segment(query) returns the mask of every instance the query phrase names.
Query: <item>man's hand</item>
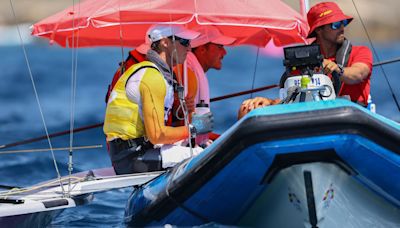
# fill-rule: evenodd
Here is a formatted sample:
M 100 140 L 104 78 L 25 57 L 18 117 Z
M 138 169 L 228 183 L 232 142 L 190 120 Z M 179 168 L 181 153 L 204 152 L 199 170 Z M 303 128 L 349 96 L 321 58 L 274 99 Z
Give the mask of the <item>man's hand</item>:
M 326 59 L 324 59 L 323 62 L 323 70 L 324 74 L 328 75 L 333 73 L 334 72 L 338 73 L 339 74 L 341 70 L 340 69 L 336 63 L 330 60 Z
M 271 105 L 274 105 L 280 102 L 280 99 L 272 99 L 261 97 L 256 97 L 256 98 L 245 100 L 242 104 L 239 110 L 238 115 L 238 119 L 242 118 L 243 116 L 249 112 L 254 109 Z

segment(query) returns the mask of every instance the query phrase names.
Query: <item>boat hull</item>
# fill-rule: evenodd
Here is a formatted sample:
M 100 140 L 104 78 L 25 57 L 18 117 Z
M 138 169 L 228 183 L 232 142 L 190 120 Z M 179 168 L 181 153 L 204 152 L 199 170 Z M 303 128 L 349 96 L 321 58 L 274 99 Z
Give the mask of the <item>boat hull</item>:
M 65 209 L 87 204 L 92 201 L 94 197 L 94 193 L 106 191 L 117 188 L 129 187 L 145 183 L 164 172 L 154 172 L 138 174 L 122 175 L 116 175 L 113 168 L 111 167 L 75 173 L 71 176 L 67 176 L 43 182 L 33 186 L 25 188 L 15 189 L 0 192 L 0 227 L 44 227 L 51 223 L 52 219 L 58 215 Z M 64 194 L 64 190 L 70 190 L 69 192 Z M 61 187 L 60 182 L 63 184 Z
M 400 210 L 396 207 L 357 181 L 342 168 L 332 163 L 309 163 L 307 164 L 295 165 L 280 171 L 265 191 L 260 194 L 253 205 L 248 209 L 238 222 L 238 226 L 251 227 L 310 227 L 309 206 L 306 191 L 307 185 L 304 179 L 304 172 L 310 172 L 312 177 L 313 192 L 315 205 L 316 223 L 319 227 L 398 227 L 400 223 Z
M 36 228 L 46 227 L 51 223 L 53 219 L 59 215 L 63 210 L 64 209 L 59 209 L 61 210 L 55 210 L 43 212 L 34 213 L 18 215 L 4 217 L 0 217 L 0 227 L 6 227 L 13 228 L 11 227 L 26 228 L 33 228 L 38 227 Z

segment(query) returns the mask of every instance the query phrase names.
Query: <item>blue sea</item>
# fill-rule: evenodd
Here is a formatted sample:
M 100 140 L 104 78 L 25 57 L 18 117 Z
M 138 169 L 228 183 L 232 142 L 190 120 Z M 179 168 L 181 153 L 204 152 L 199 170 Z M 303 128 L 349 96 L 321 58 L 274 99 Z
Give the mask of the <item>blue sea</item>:
M 0 45 L 0 145 L 45 135 L 44 129 L 22 48 L 17 45 Z M 26 51 L 43 112 L 46 124 L 50 133 L 67 130 L 70 128 L 71 102 L 72 51 L 44 42 L 35 42 L 26 45 Z M 103 122 L 105 107 L 104 99 L 107 88 L 118 65 L 122 58 L 121 48 L 87 48 L 77 50 L 77 79 L 74 121 L 75 128 Z M 223 60 L 223 69 L 219 71 L 211 70 L 207 73 L 211 87 L 211 98 L 277 83 L 283 70 L 282 58 L 271 57 L 261 52 L 256 66 L 257 49 L 253 47 L 227 48 L 228 53 Z M 122 227 L 125 203 L 132 189 L 128 188 L 97 194 L 93 202 L 88 205 L 66 210 L 51 223 L 50 227 Z M 57 177 L 50 152 L 0 154 L 0 185 L 26 186 Z M 400 99 L 400 79 L 399 74 L 400 62 L 374 68 L 372 79 L 372 94 L 378 113 L 393 120 L 400 121 L 400 113 L 395 104 L 383 73 L 384 71 L 397 99 Z M 74 172 L 111 166 L 106 149 L 105 140 L 101 127 L 74 134 L 73 146 L 103 145 L 101 149 L 78 150 L 74 152 Z M 238 108 L 243 100 L 256 96 L 278 98 L 278 88 L 250 95 L 246 95 L 212 103 L 212 108 L 215 118 L 216 132 L 222 133 L 236 122 Z M 400 57 L 400 43 L 388 43 L 386 44 L 374 44 L 380 59 L 384 60 Z M 58 166 L 62 175 L 67 175 L 68 151 L 55 152 Z M 0 150 L 0 153 L 10 150 L 49 148 L 47 141 L 43 141 Z M 69 135 L 52 139 L 53 147 L 69 147 Z M 124 49 L 125 56 L 130 49 Z

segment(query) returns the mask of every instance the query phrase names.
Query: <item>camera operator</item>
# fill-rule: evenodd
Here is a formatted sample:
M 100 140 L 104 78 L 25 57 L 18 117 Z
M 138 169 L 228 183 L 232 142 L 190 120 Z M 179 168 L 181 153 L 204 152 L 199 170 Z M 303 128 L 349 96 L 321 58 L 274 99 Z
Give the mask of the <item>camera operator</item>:
M 320 45 L 322 53 L 324 57 L 323 64 L 323 72 L 329 76 L 337 76 L 340 80 L 338 96 L 349 95 L 352 101 L 366 107 L 370 93 L 370 80 L 372 69 L 372 54 L 368 47 L 364 46 L 354 46 L 344 37 L 344 29 L 353 19 L 352 17 L 345 15 L 335 2 L 324 2 L 314 5 L 307 14 L 307 17 L 310 28 L 308 38 L 317 38 L 314 42 Z M 240 118 L 253 109 L 273 104 L 279 103 L 279 101 L 261 97 L 257 97 L 243 102 L 239 110 L 238 118 Z

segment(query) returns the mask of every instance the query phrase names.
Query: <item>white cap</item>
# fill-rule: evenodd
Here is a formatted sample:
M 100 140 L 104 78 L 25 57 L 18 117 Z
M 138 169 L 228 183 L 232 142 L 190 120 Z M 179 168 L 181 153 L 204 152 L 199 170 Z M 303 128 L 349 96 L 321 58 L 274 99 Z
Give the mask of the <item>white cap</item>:
M 236 39 L 234 38 L 222 35 L 219 30 L 215 27 L 211 26 L 206 27 L 202 26 L 199 26 L 193 29 L 193 30 L 201 33 L 201 35 L 193 40 L 191 42 L 191 47 L 194 48 L 209 43 L 211 43 L 223 45 L 228 45 L 233 43 Z
M 174 35 L 180 38 L 191 40 L 199 36 L 201 34 L 200 33 L 187 29 L 182 25 L 155 25 L 151 27 L 150 27 L 147 33 L 149 38 L 151 42 L 159 41 L 163 38 L 169 37 Z

